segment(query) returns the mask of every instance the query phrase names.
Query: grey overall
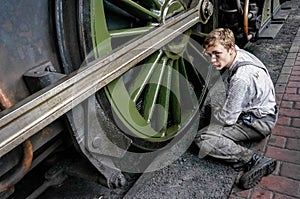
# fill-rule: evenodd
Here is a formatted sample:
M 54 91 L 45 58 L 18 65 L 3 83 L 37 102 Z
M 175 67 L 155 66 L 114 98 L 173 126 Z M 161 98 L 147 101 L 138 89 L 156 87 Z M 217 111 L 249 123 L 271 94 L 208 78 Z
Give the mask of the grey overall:
M 242 141 L 261 140 L 270 134 L 275 125 L 277 118 L 277 112 L 274 87 L 268 72 L 264 65 L 253 55 L 237 47 L 237 55 L 229 70 L 229 86 L 225 103 L 222 108 L 214 113 L 215 120 L 207 126 L 199 131 L 195 139 L 195 143 L 199 148 L 199 157 L 203 157 L 207 155 L 229 162 L 236 163 L 232 165 L 242 165 L 248 162 L 252 157 L 255 152 L 245 147 L 241 146 L 238 142 Z

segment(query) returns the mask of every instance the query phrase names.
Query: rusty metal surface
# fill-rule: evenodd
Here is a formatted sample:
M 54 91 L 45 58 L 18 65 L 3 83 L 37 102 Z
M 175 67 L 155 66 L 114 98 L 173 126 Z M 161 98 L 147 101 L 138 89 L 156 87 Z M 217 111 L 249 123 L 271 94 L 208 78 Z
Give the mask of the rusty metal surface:
M 4 94 L 1 88 L 0 89 L 0 108 L 3 110 L 12 106 L 12 102 L 9 100 L 5 94 L 5 92 Z
M 1 92 L 11 104 L 14 104 L 28 96 L 28 91 L 22 79 L 22 75 L 29 69 L 42 62 L 49 60 L 57 66 L 58 66 L 58 59 L 56 56 L 55 42 L 54 41 L 55 37 L 52 26 L 49 11 L 51 8 L 47 0 L 28 0 L 24 1 L 12 0 L 11 1 L 1 0 L 0 3 L 0 66 L 1 70 L 0 77 L 0 84 Z

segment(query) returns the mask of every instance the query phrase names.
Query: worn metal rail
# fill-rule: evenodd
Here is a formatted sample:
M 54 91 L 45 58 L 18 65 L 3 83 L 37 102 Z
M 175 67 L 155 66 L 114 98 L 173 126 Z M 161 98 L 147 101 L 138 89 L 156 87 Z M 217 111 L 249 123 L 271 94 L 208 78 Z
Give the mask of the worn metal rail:
M 30 96 L 16 105 L 1 112 L 0 119 L 0 158 L 4 155 L 30 137 L 86 99 L 100 89 L 157 50 L 194 25 L 199 22 L 206 23 L 203 19 L 203 11 L 210 16 L 213 12 L 208 8 L 212 5 L 204 5 L 205 1 L 200 1 L 197 6 L 173 18 L 168 19 L 165 23 L 156 28 L 127 45 L 122 48 L 116 50 L 106 56 L 89 63 L 86 66 L 62 79 L 62 80 Z

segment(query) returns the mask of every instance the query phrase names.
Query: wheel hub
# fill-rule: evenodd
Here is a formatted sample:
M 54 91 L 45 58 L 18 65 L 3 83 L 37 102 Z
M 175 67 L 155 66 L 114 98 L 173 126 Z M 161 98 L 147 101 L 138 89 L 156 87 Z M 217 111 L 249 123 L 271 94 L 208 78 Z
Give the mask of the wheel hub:
M 213 12 L 213 4 L 208 0 L 204 0 L 200 2 L 200 6 L 201 6 L 200 10 L 200 14 L 201 20 L 203 24 L 206 24 L 210 17 L 212 16 Z

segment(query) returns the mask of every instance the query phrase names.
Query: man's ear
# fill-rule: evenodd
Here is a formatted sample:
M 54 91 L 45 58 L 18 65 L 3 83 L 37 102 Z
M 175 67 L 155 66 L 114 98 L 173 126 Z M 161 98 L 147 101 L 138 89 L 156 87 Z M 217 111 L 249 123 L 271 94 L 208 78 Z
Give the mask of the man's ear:
M 235 53 L 235 45 L 231 45 L 230 50 L 229 48 L 229 53 L 232 54 L 233 54 L 234 51 Z

